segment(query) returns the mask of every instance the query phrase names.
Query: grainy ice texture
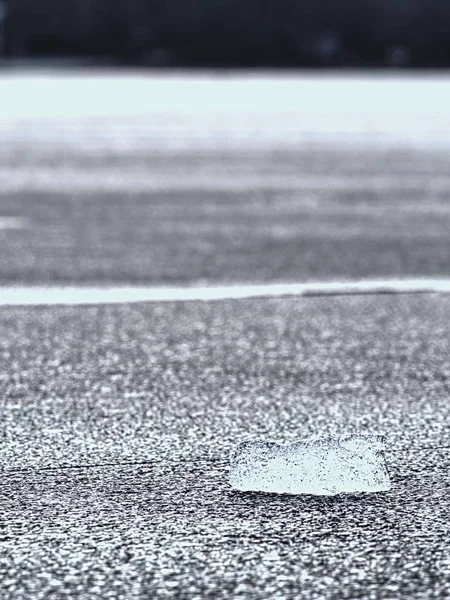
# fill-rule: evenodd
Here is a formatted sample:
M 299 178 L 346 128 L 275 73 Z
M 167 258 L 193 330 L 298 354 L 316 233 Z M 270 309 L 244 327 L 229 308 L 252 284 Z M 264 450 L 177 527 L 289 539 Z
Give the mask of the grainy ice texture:
M 257 491 L 277 493 L 326 495 L 356 492 L 373 492 L 388 491 L 390 487 L 389 477 L 384 460 L 384 440 L 382 436 L 353 436 L 329 436 L 294 442 L 287 445 L 281 445 L 274 442 L 259 440 L 242 442 L 233 453 L 230 469 L 230 482 L 233 487 L 241 491 Z
M 372 600 L 431 600 L 450 597 L 449 519 L 450 505 L 450 334 L 450 298 L 436 295 L 273 300 L 32 309 L 4 308 L 0 311 L 0 469 L 0 597 L 10 600 L 86 599 L 279 600 L 367 599 Z M 393 487 L 385 493 L 324 496 L 265 494 L 233 491 L 229 484 L 229 451 L 248 437 L 277 439 L 281 431 L 286 442 L 315 436 L 385 433 L 387 440 L 386 459 Z

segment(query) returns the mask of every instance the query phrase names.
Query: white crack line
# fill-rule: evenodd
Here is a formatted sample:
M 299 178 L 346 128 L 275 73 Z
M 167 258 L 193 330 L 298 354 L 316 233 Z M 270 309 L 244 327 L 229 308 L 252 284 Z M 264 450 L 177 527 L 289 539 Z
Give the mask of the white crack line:
M 0 306 L 87 305 L 132 303 L 143 302 L 165 302 L 210 301 L 255 298 L 304 297 L 342 295 L 445 293 L 450 293 L 450 279 L 393 279 L 389 280 L 380 280 L 348 281 L 274 284 L 201 286 L 177 287 L 139 287 L 135 286 L 83 287 L 48 287 L 26 286 L 0 287 Z

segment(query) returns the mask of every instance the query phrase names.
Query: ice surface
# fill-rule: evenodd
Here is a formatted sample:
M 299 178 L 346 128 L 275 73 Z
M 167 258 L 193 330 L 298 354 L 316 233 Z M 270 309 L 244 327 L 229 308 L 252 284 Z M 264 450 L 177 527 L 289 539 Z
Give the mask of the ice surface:
M 326 495 L 356 492 L 375 492 L 390 490 L 390 483 L 384 457 L 384 437 L 377 435 L 343 435 L 312 438 L 304 441 L 297 441 L 288 445 L 280 445 L 274 442 L 255 440 L 245 441 L 238 445 L 231 458 L 230 483 L 233 488 L 242 491 L 257 491 L 277 493 Z

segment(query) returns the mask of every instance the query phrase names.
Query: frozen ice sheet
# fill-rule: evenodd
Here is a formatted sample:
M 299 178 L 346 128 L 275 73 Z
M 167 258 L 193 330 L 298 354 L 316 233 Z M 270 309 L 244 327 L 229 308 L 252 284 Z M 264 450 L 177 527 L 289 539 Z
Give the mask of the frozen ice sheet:
M 390 490 L 390 483 L 384 457 L 384 437 L 379 435 L 343 435 L 337 436 L 318 437 L 285 445 L 281 445 L 270 441 L 253 440 L 245 441 L 238 445 L 231 458 L 230 483 L 233 488 L 242 491 L 256 491 L 278 493 L 328 495 L 356 492 L 377 492 Z

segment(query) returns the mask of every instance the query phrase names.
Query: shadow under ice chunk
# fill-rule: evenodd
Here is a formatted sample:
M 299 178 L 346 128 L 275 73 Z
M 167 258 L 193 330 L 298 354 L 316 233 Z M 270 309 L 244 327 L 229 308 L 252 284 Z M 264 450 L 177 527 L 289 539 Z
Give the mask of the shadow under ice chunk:
M 330 495 L 342 493 L 387 491 L 391 488 L 384 456 L 384 437 L 377 435 L 347 435 L 319 437 L 284 445 L 266 441 L 245 441 L 238 445 L 231 458 L 230 483 L 233 488 L 242 491 L 256 491 L 276 493 Z

